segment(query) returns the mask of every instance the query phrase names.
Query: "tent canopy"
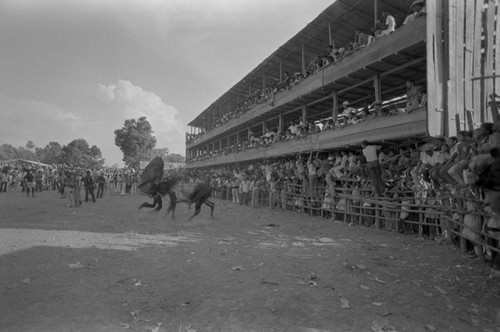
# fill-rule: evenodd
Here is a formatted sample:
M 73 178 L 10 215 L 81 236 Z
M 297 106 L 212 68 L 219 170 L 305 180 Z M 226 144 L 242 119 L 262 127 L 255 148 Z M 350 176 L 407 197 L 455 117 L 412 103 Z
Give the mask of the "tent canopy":
M 13 159 L 9 160 L 0 160 L 0 163 L 10 164 L 12 163 L 21 164 L 29 166 L 36 166 L 46 168 L 53 168 L 53 166 L 48 164 L 43 163 L 36 161 L 27 160 L 23 159 Z

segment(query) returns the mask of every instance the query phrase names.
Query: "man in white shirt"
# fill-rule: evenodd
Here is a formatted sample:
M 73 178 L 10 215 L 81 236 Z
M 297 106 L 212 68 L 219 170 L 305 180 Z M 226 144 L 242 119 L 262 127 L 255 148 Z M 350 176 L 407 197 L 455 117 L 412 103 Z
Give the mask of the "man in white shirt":
M 378 154 L 382 146 L 376 145 L 370 145 L 367 141 L 363 141 L 361 145 L 362 147 L 362 152 L 367 162 L 367 171 L 371 179 L 374 190 L 377 196 L 379 196 L 385 191 L 385 186 L 382 181 L 381 169 L 378 157 Z
M 396 30 L 396 23 L 395 18 L 386 11 L 382 11 L 382 16 L 385 22 L 385 28 L 380 32 L 380 36 L 383 36 L 388 35 Z

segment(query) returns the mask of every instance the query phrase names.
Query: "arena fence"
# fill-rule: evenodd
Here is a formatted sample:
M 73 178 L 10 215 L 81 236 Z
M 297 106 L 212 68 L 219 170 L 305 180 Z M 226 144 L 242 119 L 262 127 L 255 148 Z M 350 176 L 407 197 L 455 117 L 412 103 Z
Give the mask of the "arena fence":
M 343 180 L 334 187 L 334 195 L 330 196 L 325 182 L 305 188 L 298 182 L 286 181 L 279 187 L 272 189 L 262 186 L 244 196 L 245 202 L 238 203 L 255 207 L 263 207 L 293 211 L 334 221 L 404 233 L 415 234 L 420 238 L 427 238 L 459 246 L 462 253 L 473 251 L 481 261 L 491 260 L 491 256 L 500 255 L 499 234 L 488 230 L 488 221 L 495 216 L 482 210 L 482 201 L 463 193 L 471 193 L 467 187 L 462 192 L 452 196 L 448 193 L 437 196 L 431 191 L 389 191 L 381 197 L 374 197 L 370 188 L 359 188 L 359 183 L 351 180 Z M 231 187 L 214 189 L 214 196 L 221 199 L 233 200 Z

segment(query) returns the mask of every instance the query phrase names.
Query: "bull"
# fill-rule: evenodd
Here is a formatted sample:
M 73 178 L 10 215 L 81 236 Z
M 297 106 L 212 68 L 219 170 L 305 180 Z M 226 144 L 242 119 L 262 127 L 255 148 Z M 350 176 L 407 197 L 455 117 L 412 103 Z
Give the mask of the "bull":
M 202 204 L 205 204 L 211 208 L 211 216 L 213 219 L 213 216 L 215 205 L 210 199 L 212 192 L 212 188 L 206 184 L 202 183 L 182 183 L 180 179 L 176 178 L 171 178 L 151 185 L 149 193 L 153 198 L 153 203 L 144 202 L 139 207 L 139 209 L 146 207 L 153 208 L 157 211 L 162 210 L 162 198 L 168 194 L 170 201 L 167 211 L 167 216 L 170 211 L 172 212 L 172 218 L 175 219 L 175 210 L 177 203 L 184 202 L 188 203 L 190 207 L 192 203 L 195 204 L 195 212 L 189 219 L 190 222 L 194 217 L 200 213 Z

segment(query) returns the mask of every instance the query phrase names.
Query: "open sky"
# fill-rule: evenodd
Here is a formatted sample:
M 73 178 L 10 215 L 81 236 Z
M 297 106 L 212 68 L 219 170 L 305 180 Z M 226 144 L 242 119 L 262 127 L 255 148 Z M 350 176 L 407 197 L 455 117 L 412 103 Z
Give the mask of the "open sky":
M 123 165 L 121 151 L 114 145 L 114 130 L 122 127 L 126 119 L 136 119 L 144 115 L 152 125 L 158 148 L 166 147 L 173 153 L 185 154 L 185 133 L 188 129 L 187 124 L 251 70 L 331 4 L 332 0 L 74 0 L 0 0 L 0 143 L 24 147 L 29 139 L 42 148 L 53 141 L 66 145 L 74 139 L 81 138 L 101 149 L 107 165 Z

